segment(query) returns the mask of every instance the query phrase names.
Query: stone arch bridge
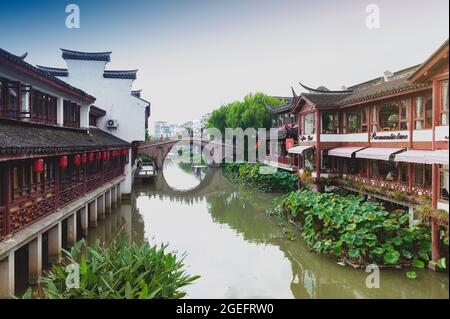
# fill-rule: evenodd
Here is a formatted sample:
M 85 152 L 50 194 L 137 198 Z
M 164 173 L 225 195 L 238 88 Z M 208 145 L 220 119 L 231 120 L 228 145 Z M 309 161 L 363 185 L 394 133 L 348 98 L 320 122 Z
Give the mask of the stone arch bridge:
M 197 147 L 203 151 L 205 147 L 209 150 L 207 152 L 212 160 L 211 166 L 220 164 L 224 159 L 226 154 L 230 153 L 234 154 L 235 149 L 232 145 L 228 145 L 219 140 L 209 140 L 186 137 L 175 137 L 171 138 L 149 141 L 140 144 L 138 150 L 139 154 L 143 154 L 153 158 L 155 162 L 156 168 L 158 170 L 162 169 L 164 160 L 175 145 L 183 147 L 192 150 Z M 218 148 L 222 151 L 215 154 L 215 152 Z

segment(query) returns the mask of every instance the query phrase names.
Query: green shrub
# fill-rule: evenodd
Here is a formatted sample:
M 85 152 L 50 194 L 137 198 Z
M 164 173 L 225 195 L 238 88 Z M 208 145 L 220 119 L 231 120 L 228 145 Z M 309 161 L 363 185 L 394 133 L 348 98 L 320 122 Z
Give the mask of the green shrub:
M 381 206 L 364 200 L 362 196 L 351 195 L 347 196 L 303 190 L 303 191 L 292 192 L 276 200 L 277 206 L 275 210 L 278 214 L 294 219 L 303 226 L 303 237 L 311 248 L 317 252 L 331 253 L 342 259 L 349 261 L 354 264 L 363 265 L 373 263 L 380 265 L 389 265 L 408 264 L 415 260 L 428 260 L 431 252 L 431 240 L 429 230 L 421 226 L 421 221 L 415 221 L 409 226 L 409 213 L 388 212 Z
M 140 245 L 133 244 L 127 247 L 125 238 L 111 246 L 101 246 L 98 241 L 91 247 L 86 247 L 85 253 L 81 253 L 85 247 L 85 241 L 78 242 L 69 252 L 65 252 L 67 264 L 78 264 L 80 272 L 80 288 L 68 288 L 65 281 L 69 275 L 66 269 L 66 264 L 56 264 L 42 280 L 43 290 L 43 298 L 53 299 L 165 299 L 183 298 L 186 294 L 179 289 L 197 280 L 199 276 L 190 276 L 185 273 L 183 263 L 174 254 L 165 252 L 165 245 L 158 248 L 147 243 Z
M 247 184 L 259 190 L 268 192 L 287 191 L 293 191 L 297 189 L 298 178 L 295 174 L 288 172 L 279 170 L 272 174 L 260 174 L 260 168 L 265 166 L 261 164 L 245 163 L 229 163 L 224 165 L 224 169 L 227 175 L 245 184 Z

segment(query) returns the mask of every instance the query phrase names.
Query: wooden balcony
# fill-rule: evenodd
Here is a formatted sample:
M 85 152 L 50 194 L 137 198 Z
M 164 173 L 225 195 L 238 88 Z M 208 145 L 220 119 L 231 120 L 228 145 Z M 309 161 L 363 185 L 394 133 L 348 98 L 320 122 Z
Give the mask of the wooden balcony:
M 81 181 L 74 181 L 62 184 L 58 188 L 54 186 L 42 188 L 26 196 L 23 196 L 11 202 L 8 209 L 4 206 L 0 206 L 0 240 L 8 235 L 13 234 L 46 216 L 54 212 L 59 208 L 63 207 L 81 197 L 89 193 L 124 174 L 124 167 L 122 167 L 107 170 L 103 172 L 88 177 Z M 9 213 L 9 218 L 5 218 L 7 210 Z
M 432 194 L 431 187 L 429 188 L 415 186 L 410 189 L 407 184 L 405 184 L 395 181 L 388 181 L 380 179 L 375 179 L 352 175 L 343 175 L 342 178 L 338 179 L 339 184 L 347 186 L 353 189 L 363 190 L 369 193 L 374 193 L 393 198 L 401 202 L 408 202 L 418 204 L 423 203 L 424 198 L 431 198 Z
M 298 171 L 298 166 L 294 165 L 294 159 L 290 157 L 284 156 L 270 156 L 261 162 L 264 164 L 275 167 L 285 170 L 294 172 Z

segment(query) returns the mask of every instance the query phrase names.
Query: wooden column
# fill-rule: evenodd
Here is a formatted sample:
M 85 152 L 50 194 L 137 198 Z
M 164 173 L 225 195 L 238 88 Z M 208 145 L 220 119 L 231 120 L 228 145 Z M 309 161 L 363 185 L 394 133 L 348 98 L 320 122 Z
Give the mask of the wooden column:
M 316 177 L 318 181 L 318 183 L 320 183 L 319 178 L 320 180 L 321 160 L 321 151 L 320 144 L 321 124 L 321 112 L 318 110 L 316 110 L 316 157 L 315 162 L 316 160 Z
M 436 264 L 437 262 L 441 257 L 440 237 L 439 230 L 439 226 L 434 218 L 432 221 L 431 229 L 432 235 L 432 259 L 429 263 L 428 267 L 433 270 L 437 270 Z
M 59 206 L 59 202 L 60 184 L 60 175 L 61 177 L 60 170 L 59 161 L 57 157 L 55 157 L 54 160 L 55 179 L 55 208 L 58 208 Z
M 435 133 L 436 127 L 439 126 L 440 97 L 440 84 L 438 80 L 433 80 L 433 90 L 432 94 L 433 98 L 433 108 L 432 131 L 432 151 L 436 150 L 436 146 Z M 432 241 L 432 259 L 429 264 L 429 268 L 436 270 L 436 263 L 441 257 L 439 226 L 436 220 L 432 219 L 431 223 Z M 432 207 L 436 209 L 438 201 L 439 195 L 439 165 L 433 163 L 432 168 Z
M 409 102 L 408 118 L 409 132 L 409 148 L 413 148 L 413 140 L 414 122 L 414 99 L 410 97 Z
M 414 168 L 412 163 L 407 163 L 408 171 L 408 185 L 409 191 L 413 191 L 412 190 L 414 183 Z

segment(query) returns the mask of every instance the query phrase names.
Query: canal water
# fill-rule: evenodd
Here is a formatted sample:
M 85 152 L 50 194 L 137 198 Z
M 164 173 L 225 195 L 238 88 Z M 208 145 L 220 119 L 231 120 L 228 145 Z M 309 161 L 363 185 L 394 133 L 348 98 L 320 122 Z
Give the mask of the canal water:
M 311 253 L 307 248 L 298 231 L 280 219 L 266 214 L 272 206 L 272 199 L 279 195 L 259 192 L 235 185 L 224 177 L 221 170 L 185 166 L 170 160 L 166 160 L 164 169 L 153 182 L 135 186 L 131 199 L 125 202 L 108 218 L 95 229 L 90 230 L 89 241 L 101 240 L 109 242 L 119 233 L 126 233 L 131 241 L 139 243 L 146 241 L 156 244 L 167 243 L 169 249 L 184 257 L 187 271 L 193 275 L 201 275 L 200 279 L 185 289 L 188 298 L 449 298 L 449 279 L 447 273 L 436 273 L 426 270 L 419 270 L 417 280 L 406 279 L 405 270 L 382 270 L 380 276 L 380 288 L 366 288 L 366 279 L 369 274 L 363 270 L 339 266 L 336 259 L 330 256 Z

